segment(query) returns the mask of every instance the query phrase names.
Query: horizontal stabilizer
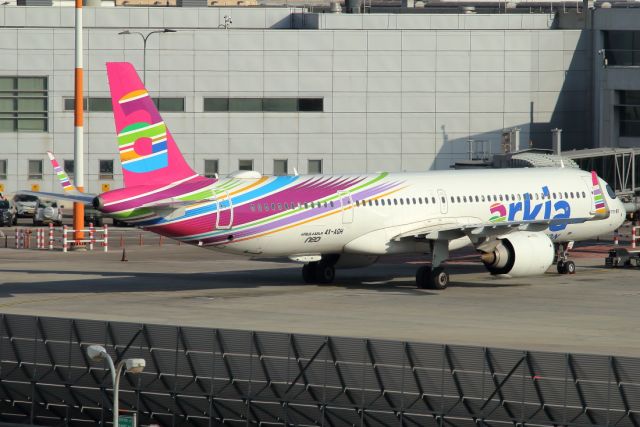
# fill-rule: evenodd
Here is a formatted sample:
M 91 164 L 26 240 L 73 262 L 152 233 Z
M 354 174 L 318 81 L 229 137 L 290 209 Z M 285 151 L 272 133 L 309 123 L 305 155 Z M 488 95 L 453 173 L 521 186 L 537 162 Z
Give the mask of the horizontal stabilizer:
M 93 194 L 77 192 L 77 194 L 61 193 L 40 192 L 28 191 L 20 191 L 15 194 L 32 195 L 42 199 L 59 200 L 68 200 L 74 202 L 83 203 L 88 205 L 92 205 L 93 200 L 97 195 Z

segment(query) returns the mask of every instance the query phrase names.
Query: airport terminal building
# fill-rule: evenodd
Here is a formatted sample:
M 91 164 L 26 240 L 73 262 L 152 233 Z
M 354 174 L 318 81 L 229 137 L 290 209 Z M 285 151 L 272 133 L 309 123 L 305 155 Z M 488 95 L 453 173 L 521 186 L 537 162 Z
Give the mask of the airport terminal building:
M 589 17 L 571 10 L 549 13 L 375 13 L 367 14 L 311 13 L 305 8 L 136 7 L 85 7 L 85 162 L 87 191 L 98 192 L 122 185 L 105 66 L 108 61 L 130 61 L 137 67 L 176 141 L 195 170 L 206 175 L 224 174 L 240 169 L 254 169 L 267 174 L 419 171 L 448 168 L 457 160 L 468 159 L 470 147 L 485 154 L 502 152 L 505 131 L 520 128 L 520 147 L 551 147 L 551 128 L 562 128 L 563 149 L 639 145 L 640 123 L 634 115 L 640 105 L 640 77 L 634 67 L 635 9 L 597 9 Z M 0 9 L 0 184 L 8 194 L 19 189 L 59 190 L 44 152 L 52 150 L 69 171 L 73 172 L 74 10 L 70 7 L 4 6 Z M 621 32 L 617 16 L 626 17 Z M 153 30 L 143 49 L 143 37 Z

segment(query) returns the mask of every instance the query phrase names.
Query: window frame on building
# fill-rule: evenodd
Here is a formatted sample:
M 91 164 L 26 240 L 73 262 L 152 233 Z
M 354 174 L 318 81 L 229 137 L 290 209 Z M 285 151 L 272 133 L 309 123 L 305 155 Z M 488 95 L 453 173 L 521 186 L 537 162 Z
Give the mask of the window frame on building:
M 0 159 L 0 180 L 7 180 L 8 174 L 8 159 Z
M 308 159 L 307 162 L 307 173 L 310 174 L 322 174 L 323 172 L 323 159 Z M 316 161 L 319 166 L 318 168 L 312 167 L 312 166 Z M 313 169 L 317 169 L 317 171 L 315 170 Z
M 212 113 L 220 112 L 249 113 L 263 112 L 268 113 L 307 112 L 324 112 L 324 98 L 303 97 L 299 98 L 287 97 L 266 97 L 262 98 L 250 97 L 203 97 L 203 112 Z
M 254 159 L 238 159 L 238 170 L 241 171 L 250 171 L 254 170 Z M 248 162 L 249 167 L 245 166 L 243 166 L 243 162 Z
M 288 175 L 288 159 L 274 159 L 273 162 L 273 175 L 276 176 L 283 176 Z M 281 166 L 283 165 L 284 167 Z
M 203 175 L 208 178 L 215 178 L 218 176 L 219 172 L 219 159 L 204 159 L 203 162 Z M 213 166 L 213 168 L 210 167 Z
M 618 101 L 614 107 L 616 110 L 618 118 L 618 136 L 625 138 L 640 138 L 640 91 L 630 90 L 623 90 L 616 93 Z
M 43 178 L 44 169 L 43 160 L 41 159 L 28 159 L 28 179 L 31 180 L 42 180 Z M 32 170 L 32 165 L 39 165 L 38 170 L 39 168 L 39 173 L 38 171 L 34 172 Z
M 99 174 L 98 178 L 101 180 L 114 180 L 114 159 L 99 159 L 98 163 L 99 169 L 98 167 Z M 102 167 L 107 165 L 110 164 L 110 168 L 108 167 Z M 107 170 L 110 169 L 110 172 Z
M 69 178 L 73 179 L 75 170 L 74 165 L 75 167 L 75 160 L 73 159 L 64 159 L 63 162 L 63 168 L 64 170 L 67 174 Z
M 0 133 L 45 133 L 49 131 L 49 117 L 48 110 L 49 106 L 48 93 L 48 78 L 45 76 L 0 76 Z M 25 83 L 29 81 L 37 81 L 41 83 L 37 88 L 22 87 L 21 83 Z M 26 108 L 21 104 L 27 104 L 36 101 L 41 102 L 43 106 L 36 108 Z M 32 126 L 35 122 L 40 123 L 40 126 Z M 32 123 L 31 127 L 26 124 Z

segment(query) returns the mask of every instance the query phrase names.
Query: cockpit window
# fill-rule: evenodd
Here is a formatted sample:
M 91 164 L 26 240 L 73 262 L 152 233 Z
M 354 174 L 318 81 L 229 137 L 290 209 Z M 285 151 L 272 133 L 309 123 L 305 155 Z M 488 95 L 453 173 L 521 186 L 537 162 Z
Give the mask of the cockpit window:
M 606 190 L 608 194 L 611 199 L 615 199 L 616 197 L 616 195 L 612 188 L 607 183 L 606 188 Z

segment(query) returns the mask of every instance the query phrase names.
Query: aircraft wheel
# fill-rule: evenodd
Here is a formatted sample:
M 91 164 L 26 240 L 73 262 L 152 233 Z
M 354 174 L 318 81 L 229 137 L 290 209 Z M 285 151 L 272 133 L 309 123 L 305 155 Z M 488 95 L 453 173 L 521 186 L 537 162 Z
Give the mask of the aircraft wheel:
M 431 268 L 427 266 L 422 266 L 417 269 L 416 275 L 416 286 L 420 289 L 429 289 L 429 278 L 431 274 Z
M 556 268 L 557 266 L 557 272 L 560 274 L 566 274 L 565 271 L 565 262 L 561 260 L 560 259 L 557 263 Z
M 335 276 L 335 268 L 333 265 L 327 264 L 322 261 L 316 264 L 315 271 L 315 278 L 318 283 L 323 284 L 329 284 L 334 282 Z
M 446 289 L 449 283 L 449 274 L 445 272 L 442 267 L 436 267 L 431 271 L 431 275 L 429 277 L 430 281 L 431 289 L 442 290 Z
M 302 268 L 302 276 L 305 283 L 315 283 L 315 274 L 317 263 L 318 262 L 311 262 L 313 263 L 304 264 Z
M 576 270 L 576 266 L 574 262 L 570 260 L 564 263 L 564 274 L 575 274 Z

